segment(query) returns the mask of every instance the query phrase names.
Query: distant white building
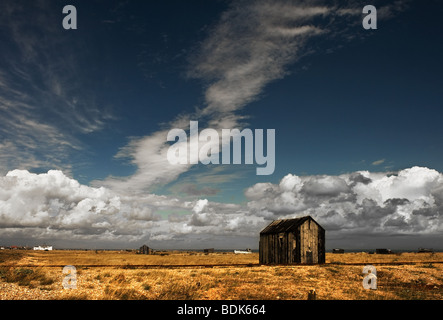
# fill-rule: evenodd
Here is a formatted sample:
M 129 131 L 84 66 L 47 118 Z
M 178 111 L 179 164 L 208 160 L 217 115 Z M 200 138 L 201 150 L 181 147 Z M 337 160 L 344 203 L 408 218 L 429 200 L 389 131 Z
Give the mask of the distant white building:
M 54 250 L 53 249 L 53 247 L 51 246 L 37 246 L 33 247 L 33 250 L 48 251 Z

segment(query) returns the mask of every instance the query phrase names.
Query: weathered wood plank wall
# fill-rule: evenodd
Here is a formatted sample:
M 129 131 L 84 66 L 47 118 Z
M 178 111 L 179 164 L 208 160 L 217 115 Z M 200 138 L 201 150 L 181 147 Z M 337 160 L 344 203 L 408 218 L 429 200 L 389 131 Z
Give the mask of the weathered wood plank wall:
M 261 264 L 282 264 L 301 263 L 305 264 L 318 263 L 325 263 L 325 231 L 316 222 L 311 219 L 304 220 L 304 222 L 297 226 L 296 230 L 292 230 L 288 232 L 270 233 L 260 234 L 259 257 Z

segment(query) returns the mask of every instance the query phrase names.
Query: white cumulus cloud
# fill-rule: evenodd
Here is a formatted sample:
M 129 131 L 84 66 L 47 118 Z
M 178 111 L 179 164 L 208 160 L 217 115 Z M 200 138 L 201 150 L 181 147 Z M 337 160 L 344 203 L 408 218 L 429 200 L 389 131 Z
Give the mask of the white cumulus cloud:
M 160 247 L 187 247 L 204 246 L 209 242 L 220 247 L 228 244 L 235 244 L 235 239 L 249 239 L 251 245 L 257 242 L 259 231 L 272 220 L 311 214 L 327 231 L 327 238 L 352 237 L 357 239 L 363 235 L 371 237 L 409 235 L 440 236 L 443 230 L 443 175 L 435 170 L 423 167 L 413 167 L 390 173 L 361 171 L 335 176 L 326 175 L 308 176 L 286 175 L 278 184 L 268 183 L 258 183 L 246 189 L 245 194 L 248 200 L 246 204 L 220 203 L 201 199 L 190 201 L 172 197 L 150 194 L 131 196 L 119 194 L 109 189 L 86 186 L 56 170 L 41 174 L 35 174 L 22 170 L 15 170 L 0 178 L 0 240 L 24 239 L 29 243 L 39 243 L 45 239 L 68 246 L 72 243 L 83 243 L 79 246 L 91 247 L 96 244 L 135 246 L 145 242 L 153 243 Z
M 437 234 L 443 230 L 443 175 L 435 170 L 422 167 L 413 167 L 394 173 L 372 173 L 364 171 L 336 176 L 323 175 L 298 177 L 290 174 L 283 178 L 279 184 L 261 183 L 252 186 L 245 191 L 245 195 L 249 198 L 248 207 L 253 214 L 271 219 L 301 215 L 310 214 L 331 231 L 338 230 L 342 233 L 350 232 L 356 234 L 360 232 L 389 234 L 393 235 L 414 233 L 425 234 Z

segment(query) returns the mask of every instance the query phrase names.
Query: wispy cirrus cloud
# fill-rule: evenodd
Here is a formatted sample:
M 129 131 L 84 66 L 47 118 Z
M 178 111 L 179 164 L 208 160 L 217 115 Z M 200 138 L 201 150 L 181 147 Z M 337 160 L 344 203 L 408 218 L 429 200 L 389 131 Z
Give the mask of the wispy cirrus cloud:
M 192 58 L 190 76 L 200 79 L 209 84 L 205 92 L 205 99 L 206 105 L 201 111 L 202 116 L 216 113 L 227 114 L 240 109 L 260 96 L 264 87 L 272 81 L 283 78 L 288 73 L 287 66 L 301 56 L 303 50 L 307 40 L 325 32 L 320 25 L 314 25 L 312 19 L 325 17 L 331 13 L 331 8 L 314 4 L 310 4 L 300 1 L 290 3 L 283 1 L 256 1 L 252 2 L 242 1 L 232 2 L 230 9 L 223 14 L 219 21 L 212 29 L 208 38 L 202 44 Z
M 121 149 L 117 157 L 130 159 L 131 163 L 137 167 L 136 173 L 129 177 L 110 177 L 103 181 L 95 181 L 95 185 L 102 185 L 123 190 L 148 190 L 152 185 L 169 183 L 190 169 L 193 165 L 170 165 L 166 156 L 169 145 L 165 140 L 170 129 L 175 128 L 188 129 L 190 120 L 197 120 L 216 131 L 225 128 L 240 128 L 244 126 L 245 117 L 238 112 L 247 104 L 259 98 L 265 86 L 275 80 L 283 78 L 288 72 L 287 67 L 301 56 L 305 51 L 305 44 L 310 39 L 328 32 L 315 19 L 322 19 L 330 15 L 333 9 L 325 5 L 300 1 L 291 2 L 281 1 L 233 1 L 229 8 L 210 29 L 205 40 L 195 48 L 194 53 L 190 55 L 188 76 L 201 80 L 204 86 L 204 105 L 193 111 L 183 113 L 164 125 L 164 129 L 145 137 L 133 138 L 128 145 Z
M 372 161 L 372 165 L 376 166 L 379 165 L 383 164 L 385 161 L 385 159 L 379 159 L 381 160 L 377 160 L 373 162 Z
M 102 129 L 110 116 L 106 111 L 100 112 L 94 100 L 94 95 L 79 81 L 81 72 L 78 63 L 81 53 L 64 29 L 60 27 L 60 13 L 49 9 L 50 4 L 46 1 L 36 1 L 31 3 L 23 1 L 3 1 L 0 5 L 0 26 L 2 30 L 2 40 L 5 44 L 0 53 L 0 132 L 2 152 L 0 156 L 0 164 L 1 170 L 16 168 L 58 168 L 70 171 L 69 154 L 84 147 L 77 136 Z
M 362 3 L 357 1 L 338 2 L 312 1 L 231 1 L 229 7 L 214 25 L 208 28 L 206 38 L 196 46 L 189 56 L 189 66 L 187 76 L 201 81 L 204 88 L 204 104 L 193 111 L 184 112 L 164 125 L 161 130 L 144 137 L 132 138 L 126 147 L 122 148 L 116 157 L 129 159 L 137 169 L 136 173 L 129 177 L 110 177 L 103 181 L 95 181 L 94 185 L 104 185 L 122 190 L 141 190 L 145 192 L 155 184 L 165 184 L 175 180 L 183 173 L 189 171 L 192 165 L 169 165 L 166 155 L 169 145 L 165 140 L 170 129 L 177 128 L 188 130 L 190 120 L 196 120 L 208 127 L 219 131 L 223 128 L 244 128 L 249 115 L 244 115 L 241 111 L 245 106 L 260 98 L 266 86 L 290 74 L 290 66 L 306 55 L 332 48 L 319 48 L 312 44 L 312 40 L 321 38 L 329 41 L 329 46 L 335 48 L 352 39 L 361 31 Z M 397 12 L 402 8 L 389 9 L 390 5 L 382 4 L 378 7 L 383 11 Z

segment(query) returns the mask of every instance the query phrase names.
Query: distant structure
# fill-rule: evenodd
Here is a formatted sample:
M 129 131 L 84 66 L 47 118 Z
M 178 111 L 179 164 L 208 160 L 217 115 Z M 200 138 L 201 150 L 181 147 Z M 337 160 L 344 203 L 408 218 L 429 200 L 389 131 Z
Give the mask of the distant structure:
M 332 253 L 337 254 L 342 254 L 344 253 L 344 249 L 336 248 L 337 249 L 333 249 L 332 252 Z
M 42 251 L 52 251 L 53 249 L 53 247 L 52 246 L 48 246 L 44 245 L 45 246 L 35 246 L 34 245 L 33 250 Z
M 207 254 L 216 252 L 215 251 L 215 249 L 213 248 L 207 248 L 209 249 L 204 249 L 204 253 Z
M 392 254 L 392 251 L 390 249 L 380 248 L 378 249 L 376 249 L 375 252 L 377 254 Z
M 237 254 L 251 254 L 252 252 L 253 251 L 249 248 L 245 249 L 247 250 L 234 250 L 234 253 Z
M 416 252 L 419 253 L 432 253 L 435 251 L 431 248 L 418 248 L 420 249 Z
M 141 254 L 148 254 L 146 255 L 152 254 L 152 249 L 147 246 L 148 245 L 144 245 L 140 247 L 139 252 Z
M 311 216 L 299 217 L 301 218 L 291 219 L 275 220 L 260 232 L 259 253 L 259 262 L 262 264 L 295 264 L 299 263 L 306 264 L 310 264 L 325 263 L 325 229 L 318 224 Z

